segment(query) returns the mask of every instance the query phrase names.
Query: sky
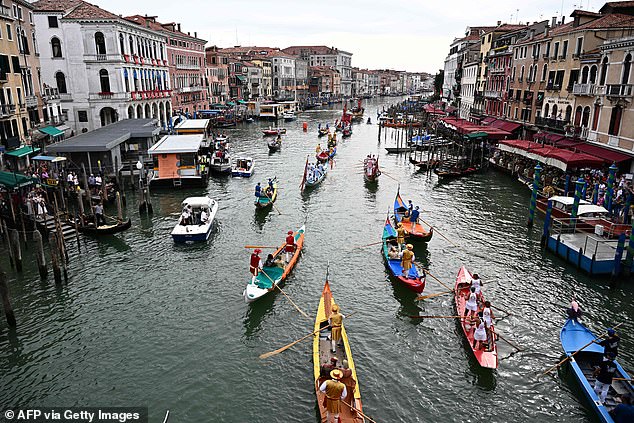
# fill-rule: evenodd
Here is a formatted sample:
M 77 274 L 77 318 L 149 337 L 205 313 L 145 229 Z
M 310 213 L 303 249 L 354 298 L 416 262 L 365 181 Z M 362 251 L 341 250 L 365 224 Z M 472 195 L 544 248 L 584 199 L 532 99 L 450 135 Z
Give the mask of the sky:
M 320 45 L 333 46 L 352 53 L 352 67 L 379 69 L 388 68 L 413 72 L 426 72 L 435 73 L 444 66 L 444 59 L 454 38 L 463 37 L 467 26 L 494 26 L 499 21 L 512 24 L 549 20 L 554 16 L 561 17 L 562 10 L 567 22 L 571 20 L 569 16 L 575 8 L 597 11 L 605 2 L 594 0 L 530 0 L 487 1 L 469 0 L 364 0 L 310 0 L 230 0 L 224 1 L 168 0 L 87 0 L 113 13 L 125 16 L 136 14 L 156 16 L 161 23 L 180 22 L 184 33 L 197 31 L 198 37 L 208 40 L 208 46 L 228 47 L 253 45 L 284 48 L 293 45 Z

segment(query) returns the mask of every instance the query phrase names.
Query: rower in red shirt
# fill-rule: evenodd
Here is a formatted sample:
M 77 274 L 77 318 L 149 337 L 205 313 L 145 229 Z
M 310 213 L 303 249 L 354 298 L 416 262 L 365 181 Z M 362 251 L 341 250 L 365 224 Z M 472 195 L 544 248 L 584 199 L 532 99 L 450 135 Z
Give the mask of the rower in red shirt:
M 292 230 L 289 230 L 286 239 L 285 254 L 287 264 L 295 251 L 296 246 L 295 242 L 295 238 Z
M 258 274 L 260 269 L 262 268 L 262 264 L 261 259 L 259 255 L 262 251 L 261 249 L 255 249 L 250 258 L 250 272 L 251 272 L 253 276 L 252 278 L 252 282 L 255 282 L 255 279 Z

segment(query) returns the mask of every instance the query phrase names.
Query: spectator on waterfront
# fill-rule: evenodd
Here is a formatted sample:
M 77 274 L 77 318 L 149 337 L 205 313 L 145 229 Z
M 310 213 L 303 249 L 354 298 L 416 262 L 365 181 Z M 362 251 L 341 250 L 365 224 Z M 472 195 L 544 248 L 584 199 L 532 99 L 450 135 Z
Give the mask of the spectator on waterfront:
M 95 186 L 97 190 L 100 190 L 103 182 L 100 174 L 96 174 L 98 175 L 95 178 Z
M 613 418 L 615 423 L 629 423 L 634 422 L 634 406 L 632 403 L 632 397 L 628 394 L 624 394 L 620 396 L 621 400 L 621 404 L 616 405 L 616 407 L 609 412 Z
M 101 201 L 95 207 L 95 211 L 96 225 L 99 226 L 105 225 L 106 223 L 104 216 L 104 208 Z
M 620 339 L 613 328 L 608 328 L 607 330 L 608 338 L 596 343 L 599 345 L 604 347 L 604 356 L 606 357 L 610 354 L 614 354 L 615 359 L 618 355 L 618 350 Z
M 91 189 L 95 187 L 96 183 L 96 179 L 94 175 L 94 174 L 91 173 L 88 179 L 88 184 Z
M 67 182 L 70 187 L 73 187 L 74 185 L 74 183 L 73 172 L 69 172 L 67 176 Z
M 604 403 L 613 379 L 617 370 L 616 364 L 614 363 L 615 355 L 614 353 L 608 353 L 607 360 L 602 361 L 598 366 L 596 366 L 592 376 L 596 378 L 596 380 L 593 388 L 596 394 L 599 396 L 601 404 Z

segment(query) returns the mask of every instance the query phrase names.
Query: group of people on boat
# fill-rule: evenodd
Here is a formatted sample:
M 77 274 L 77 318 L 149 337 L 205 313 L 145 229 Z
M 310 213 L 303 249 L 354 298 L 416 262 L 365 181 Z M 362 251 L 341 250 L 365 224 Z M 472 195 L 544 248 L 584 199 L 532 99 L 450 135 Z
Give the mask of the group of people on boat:
M 474 331 L 473 338 L 473 348 L 490 350 L 495 340 L 492 328 L 494 315 L 490 301 L 483 301 L 482 290 L 483 283 L 478 274 L 473 274 L 470 283 L 469 293 L 466 295 L 466 299 L 464 315 L 465 322 L 464 323 L 465 329 Z
M 270 178 L 268 178 L 268 180 L 266 188 L 262 191 L 261 183 L 259 182 L 256 184 L 255 189 L 255 197 L 258 198 L 262 197 L 266 197 L 270 199 L 272 197 L 274 190 L 274 180 Z
M 375 155 L 372 155 L 368 154 L 363 163 L 364 165 L 364 170 L 366 174 L 367 175 L 376 177 L 380 176 L 381 172 L 378 168 L 378 160 Z
M 191 205 L 187 204 L 183 209 L 181 215 L 180 224 L 184 226 L 193 225 L 203 225 L 207 223 L 209 219 L 209 214 L 206 209 L 201 209 L 199 213 L 194 212 Z
M 295 240 L 294 231 L 289 230 L 285 239 L 285 244 L 282 250 L 277 255 L 269 254 L 263 264 L 260 254 L 263 252 L 260 248 L 255 248 L 250 257 L 250 272 L 252 275 L 252 282 L 254 282 L 259 273 L 262 272 L 263 267 L 276 267 L 285 268 L 295 253 L 297 246 Z M 284 259 L 281 258 L 282 251 L 284 254 Z

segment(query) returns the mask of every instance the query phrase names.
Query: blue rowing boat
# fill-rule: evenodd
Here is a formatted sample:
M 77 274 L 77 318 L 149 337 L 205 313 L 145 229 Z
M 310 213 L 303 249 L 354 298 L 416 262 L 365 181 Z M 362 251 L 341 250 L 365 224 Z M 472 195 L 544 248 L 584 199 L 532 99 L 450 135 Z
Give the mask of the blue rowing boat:
M 568 357 L 577 351 L 582 350 L 569 359 L 572 369 L 586 397 L 602 423 L 610 423 L 615 422 L 608 413 L 619 403 L 614 400 L 619 396 L 626 393 L 634 396 L 634 385 L 628 381 L 617 380 L 613 381 L 604 404 L 601 403 L 593 388 L 595 379 L 592 375 L 595 367 L 603 360 L 604 347 L 590 341 L 597 339 L 593 333 L 581 323 L 568 319 L 561 330 L 560 338 L 563 349 Z M 617 378 L 631 379 L 625 370 L 615 361 L 617 368 Z
M 391 276 L 409 289 L 419 294 L 422 293 L 425 287 L 425 275 L 421 277 L 415 265 L 411 267 L 406 275 L 404 275 L 402 263 L 400 258 L 390 258 L 389 253 L 390 247 L 393 246 L 397 247 L 397 235 L 388 218 L 386 218 L 382 238 L 382 253 L 387 267 Z

